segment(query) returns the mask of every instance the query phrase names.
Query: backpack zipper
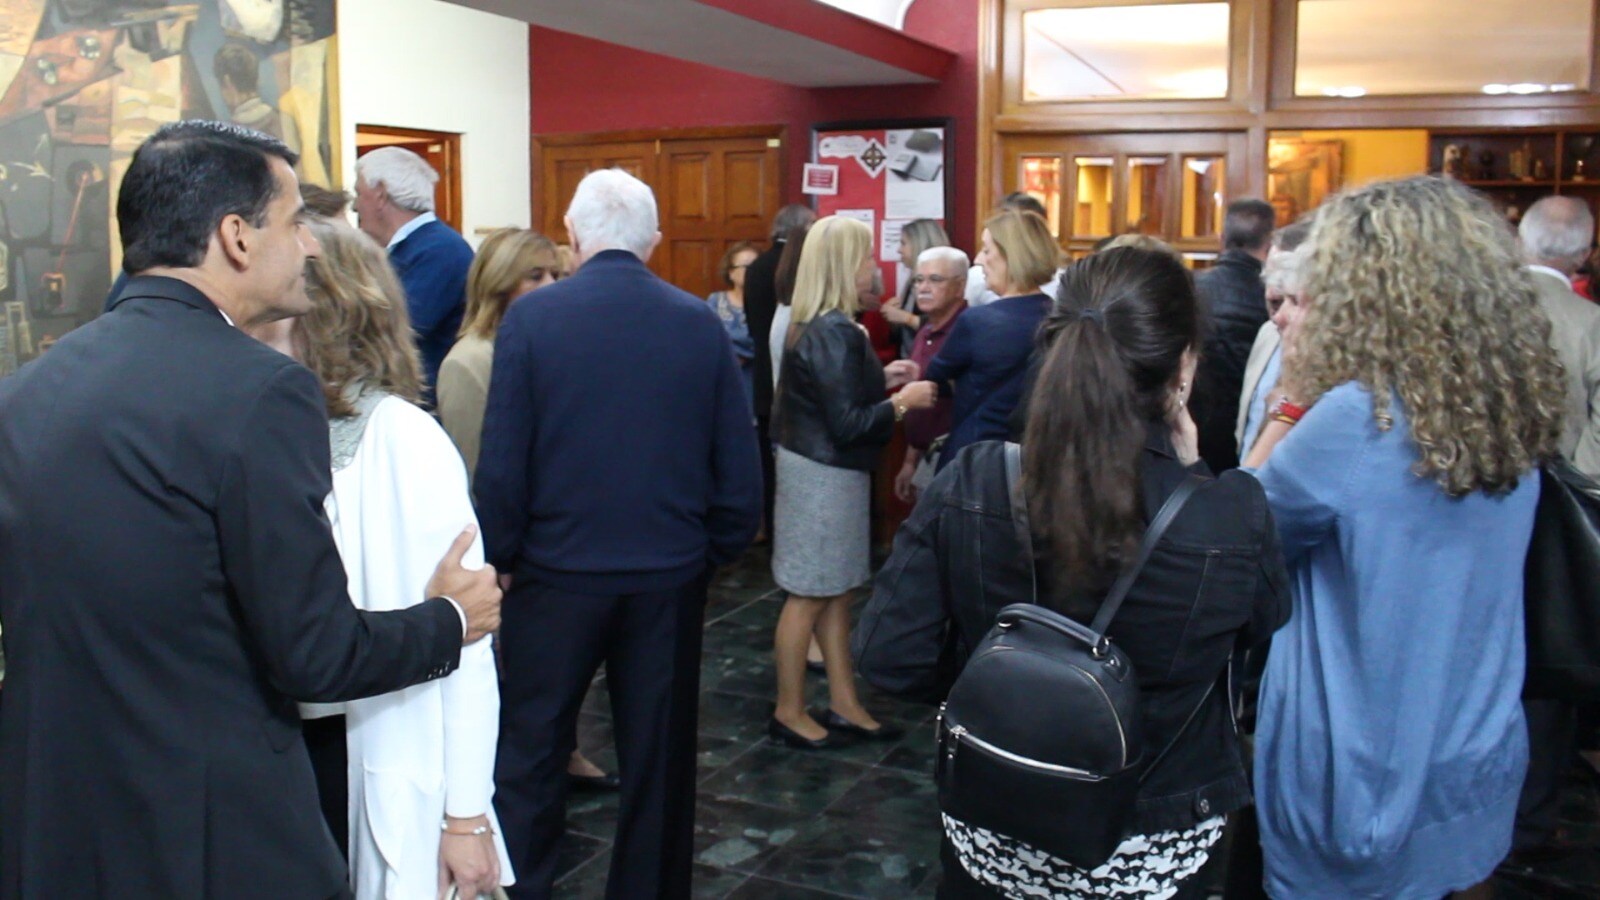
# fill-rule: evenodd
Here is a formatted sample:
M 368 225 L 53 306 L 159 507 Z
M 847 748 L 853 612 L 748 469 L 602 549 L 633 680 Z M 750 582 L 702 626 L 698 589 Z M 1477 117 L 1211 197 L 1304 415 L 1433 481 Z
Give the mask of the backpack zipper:
M 949 730 L 952 738 L 947 754 L 950 761 L 955 759 L 959 745 L 963 741 L 968 741 L 978 750 L 1024 767 L 1037 769 L 1086 781 L 1102 781 L 1103 777 L 1081 769 L 1044 762 L 1009 752 L 993 745 L 975 736 L 962 726 L 956 725 Z

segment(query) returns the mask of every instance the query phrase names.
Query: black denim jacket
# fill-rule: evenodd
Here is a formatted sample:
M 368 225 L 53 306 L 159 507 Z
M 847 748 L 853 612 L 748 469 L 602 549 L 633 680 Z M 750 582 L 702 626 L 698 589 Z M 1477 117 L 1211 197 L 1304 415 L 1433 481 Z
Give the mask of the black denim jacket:
M 1143 834 L 1182 829 L 1251 804 L 1251 795 L 1229 706 L 1228 669 L 1233 651 L 1263 641 L 1287 620 L 1291 608 L 1287 578 L 1275 528 L 1261 487 L 1252 475 L 1232 470 L 1202 486 L 1164 534 L 1109 629 L 1109 637 L 1129 655 L 1141 684 L 1146 741 L 1152 757 L 1171 742 L 1172 749 L 1141 786 L 1132 829 Z M 1024 554 L 1011 522 L 1002 443 L 990 441 L 968 447 L 934 480 L 895 539 L 893 554 L 876 579 L 873 595 L 856 630 L 854 647 L 860 672 L 868 681 L 890 693 L 932 700 L 942 697 L 969 654 L 1007 604 L 1034 601 Z M 1146 517 L 1151 517 L 1189 471 L 1177 461 L 1165 428 L 1152 427 L 1141 466 Z

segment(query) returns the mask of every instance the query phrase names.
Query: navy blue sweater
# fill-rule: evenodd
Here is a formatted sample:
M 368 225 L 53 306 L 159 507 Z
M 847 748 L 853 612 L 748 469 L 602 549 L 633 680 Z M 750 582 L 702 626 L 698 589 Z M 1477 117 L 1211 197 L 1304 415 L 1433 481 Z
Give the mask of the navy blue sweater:
M 422 226 L 390 250 L 390 259 L 404 286 L 411 323 L 416 335 L 426 383 L 431 393 L 440 365 L 455 341 L 463 319 L 467 275 L 474 256 L 471 246 L 454 230 L 442 222 L 434 221 Z
M 939 459 L 940 468 L 948 464 L 962 448 L 982 440 L 1008 440 L 1010 432 L 1008 421 L 1021 396 L 1034 346 L 1034 338 L 1053 301 L 1043 293 L 1001 299 L 968 310 L 960 316 L 937 356 L 929 364 L 923 377 L 940 384 L 943 392 L 953 383 L 952 429 Z
M 730 341 L 718 317 L 702 300 L 661 281 L 634 254 L 605 250 L 586 262 L 574 276 L 515 301 L 498 331 L 480 455 L 474 485 L 489 561 L 506 572 L 579 593 L 609 595 L 670 589 L 737 555 L 753 540 L 762 512 L 761 468 L 754 427 Z

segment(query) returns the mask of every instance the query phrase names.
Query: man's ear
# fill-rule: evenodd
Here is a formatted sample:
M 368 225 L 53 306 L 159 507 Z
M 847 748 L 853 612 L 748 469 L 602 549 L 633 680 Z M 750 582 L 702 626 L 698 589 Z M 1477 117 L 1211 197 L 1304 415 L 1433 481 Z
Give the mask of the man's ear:
M 237 214 L 229 214 L 222 220 L 214 234 L 214 238 L 224 257 L 234 269 L 240 271 L 248 270 L 251 252 L 254 248 L 254 239 L 255 231 L 243 217 Z
M 582 254 L 578 236 L 574 229 L 572 219 L 568 216 L 564 215 L 562 220 L 574 257 L 578 259 L 582 259 Z
M 662 233 L 658 230 L 654 234 L 651 241 L 648 252 L 645 254 L 644 261 L 648 263 L 656 250 L 661 244 L 663 237 Z

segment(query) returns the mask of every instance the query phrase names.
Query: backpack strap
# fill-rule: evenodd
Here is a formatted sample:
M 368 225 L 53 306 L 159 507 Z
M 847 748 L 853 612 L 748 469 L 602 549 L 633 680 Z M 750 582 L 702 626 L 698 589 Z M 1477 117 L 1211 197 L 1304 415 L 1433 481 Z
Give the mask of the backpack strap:
M 1090 625 L 1091 629 L 1104 641 L 1107 629 L 1165 531 L 1205 479 L 1198 475 L 1190 474 L 1167 499 L 1147 528 L 1138 550 L 1134 564 L 1120 575 Z
M 1007 487 L 1010 501 L 1012 519 L 1020 545 L 1024 549 L 1030 578 L 1030 589 L 1033 602 L 1038 605 L 1037 562 L 1033 546 L 1028 509 L 1021 487 L 1021 452 L 1020 443 L 1008 442 L 1004 445 Z

